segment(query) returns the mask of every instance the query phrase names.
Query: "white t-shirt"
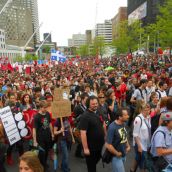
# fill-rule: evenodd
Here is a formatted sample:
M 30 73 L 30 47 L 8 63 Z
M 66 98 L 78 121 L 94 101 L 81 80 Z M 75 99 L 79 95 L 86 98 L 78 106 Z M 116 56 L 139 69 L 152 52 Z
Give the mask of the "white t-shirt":
M 167 97 L 166 91 L 157 90 L 156 92 L 158 96 L 159 99 L 165 97 Z
M 151 135 L 149 134 L 151 134 L 150 129 L 151 131 L 151 124 L 150 117 L 145 118 L 142 114 L 140 114 L 135 118 L 134 123 L 133 136 L 133 143 L 135 147 L 136 142 L 135 144 L 135 139 L 134 139 L 135 137 L 139 137 L 140 139 L 141 144 L 142 148 L 143 151 L 147 151 L 150 146 L 150 139 Z

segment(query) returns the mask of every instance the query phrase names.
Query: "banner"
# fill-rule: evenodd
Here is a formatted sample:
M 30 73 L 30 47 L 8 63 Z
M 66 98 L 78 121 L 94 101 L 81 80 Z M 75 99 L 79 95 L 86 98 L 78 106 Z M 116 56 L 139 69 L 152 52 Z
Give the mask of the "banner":
M 27 136 L 23 137 L 27 140 L 31 140 L 32 138 L 32 132 L 33 128 L 34 116 L 39 112 L 36 110 L 26 110 L 28 111 L 23 111 L 23 117 L 26 123 L 26 124 L 28 131 L 28 132 Z

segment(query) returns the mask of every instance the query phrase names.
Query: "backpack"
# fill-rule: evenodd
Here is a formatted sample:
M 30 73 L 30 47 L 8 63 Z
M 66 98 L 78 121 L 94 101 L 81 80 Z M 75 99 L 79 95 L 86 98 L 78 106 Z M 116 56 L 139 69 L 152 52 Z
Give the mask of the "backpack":
M 161 99 L 161 92 L 160 94 L 159 90 L 156 90 L 157 95 L 158 93 L 159 99 Z
M 157 170 L 161 170 L 160 171 L 167 167 L 168 164 L 163 157 L 164 156 L 157 157 L 153 157 L 151 153 L 150 152 L 151 146 L 148 152 L 145 156 L 145 166 L 148 171 L 149 172 L 160 172 Z M 151 143 L 153 142 L 155 135 L 159 132 L 161 132 L 163 134 L 164 138 L 165 141 L 165 132 L 161 130 L 158 131 L 153 135 Z

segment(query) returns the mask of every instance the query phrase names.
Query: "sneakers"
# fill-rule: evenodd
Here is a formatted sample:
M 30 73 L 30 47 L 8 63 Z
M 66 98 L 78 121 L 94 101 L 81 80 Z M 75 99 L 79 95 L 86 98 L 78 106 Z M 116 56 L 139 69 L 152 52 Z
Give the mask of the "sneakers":
M 14 164 L 14 162 L 12 158 L 12 156 L 7 156 L 7 164 L 10 166 Z

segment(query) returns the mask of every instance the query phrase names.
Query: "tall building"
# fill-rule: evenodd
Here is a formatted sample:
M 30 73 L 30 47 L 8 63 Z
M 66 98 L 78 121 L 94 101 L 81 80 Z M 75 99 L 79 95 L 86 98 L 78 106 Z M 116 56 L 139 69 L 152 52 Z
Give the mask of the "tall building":
M 86 30 L 85 35 L 86 33 L 86 42 L 87 44 L 91 44 L 92 42 L 92 31 L 90 30 Z
M 1 15 L 0 20 L 0 28 L 4 30 L 5 30 L 6 36 L 6 43 L 12 45 L 20 46 L 24 46 L 35 30 L 39 25 L 38 16 L 38 11 L 37 0 L 13 0 L 4 11 Z M 30 42 L 28 46 L 34 47 L 36 43 L 37 41 L 38 43 L 40 38 L 39 36 L 39 32 L 38 30 L 34 37 Z M 6 0 L 1 0 L 0 3 L 0 9 L 3 7 L 6 2 Z
M 121 22 L 127 20 L 127 7 L 120 7 L 117 14 L 116 14 L 114 18 L 112 18 L 112 39 L 115 40 L 118 36 L 119 35 L 118 32 L 118 27 Z
M 81 33 L 77 34 L 73 34 L 72 36 L 72 39 L 68 39 L 68 46 L 71 47 L 77 47 L 77 48 L 81 46 L 86 44 L 86 35 L 84 34 L 79 34 Z
M 104 37 L 105 43 L 109 43 L 112 42 L 112 21 L 110 20 L 105 20 L 105 22 L 103 23 L 96 24 L 95 36 L 98 37 L 96 36 L 100 36 Z
M 164 1 L 165 0 L 128 0 L 128 17 L 129 23 L 131 23 L 135 20 L 142 20 L 144 25 L 149 24 L 147 23 L 152 23 L 156 21 L 156 17 L 159 12 L 158 7 L 158 5 L 162 5 Z
M 44 40 L 46 39 L 46 41 L 45 42 L 52 42 L 51 34 L 48 33 L 45 33 L 43 34 Z M 49 37 L 46 39 L 47 36 Z M 49 36 L 48 35 L 49 35 Z

